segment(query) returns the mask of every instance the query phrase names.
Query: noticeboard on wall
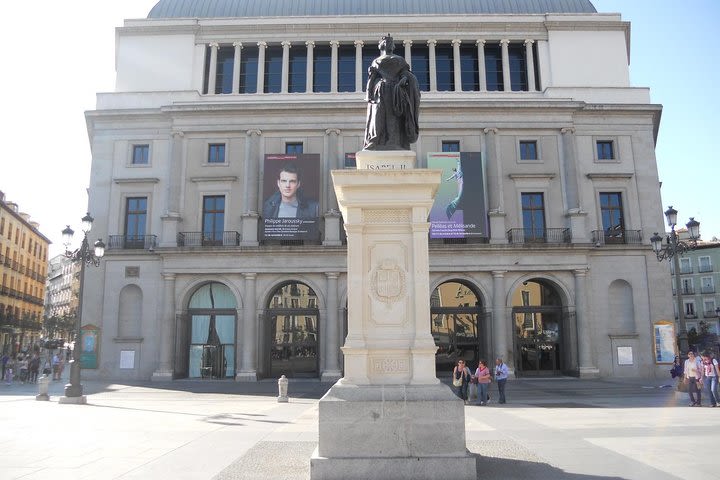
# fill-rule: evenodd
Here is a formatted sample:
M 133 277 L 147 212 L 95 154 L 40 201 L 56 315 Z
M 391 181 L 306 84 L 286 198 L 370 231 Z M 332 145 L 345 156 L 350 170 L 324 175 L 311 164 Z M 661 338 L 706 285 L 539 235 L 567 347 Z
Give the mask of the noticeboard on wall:
M 94 325 L 86 325 L 81 327 L 80 356 L 80 367 L 83 369 L 94 369 L 98 368 L 98 352 L 100 336 L 100 328 Z M 74 348 L 78 348 L 77 344 Z
M 670 321 L 659 321 L 654 323 L 654 343 L 655 363 L 660 364 L 672 364 L 677 351 L 676 344 L 675 324 Z

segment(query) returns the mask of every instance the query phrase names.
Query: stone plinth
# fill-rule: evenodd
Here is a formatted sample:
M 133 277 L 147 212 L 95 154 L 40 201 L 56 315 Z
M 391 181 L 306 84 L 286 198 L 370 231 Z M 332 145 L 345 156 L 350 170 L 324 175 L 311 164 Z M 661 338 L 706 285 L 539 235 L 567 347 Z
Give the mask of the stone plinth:
M 436 378 L 435 365 L 436 347 L 430 331 L 430 301 L 428 241 L 428 217 L 442 174 L 441 170 L 414 169 L 415 153 L 406 151 L 364 152 L 356 154 L 357 170 L 334 170 L 332 176 L 347 235 L 348 315 L 348 333 L 343 347 L 345 374 L 319 402 L 319 445 L 310 461 L 312 480 L 347 479 L 476 479 L 475 460 L 465 448 L 464 403 Z

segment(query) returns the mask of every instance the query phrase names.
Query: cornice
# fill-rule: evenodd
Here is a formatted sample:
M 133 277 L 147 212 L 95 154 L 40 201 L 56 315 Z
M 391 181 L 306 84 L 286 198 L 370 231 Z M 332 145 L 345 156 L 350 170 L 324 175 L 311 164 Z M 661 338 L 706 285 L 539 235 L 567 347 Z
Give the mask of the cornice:
M 113 182 L 116 184 L 145 184 L 152 183 L 150 184 L 159 183 L 159 178 L 153 177 L 145 177 L 131 178 L 128 177 L 124 178 L 113 178 Z

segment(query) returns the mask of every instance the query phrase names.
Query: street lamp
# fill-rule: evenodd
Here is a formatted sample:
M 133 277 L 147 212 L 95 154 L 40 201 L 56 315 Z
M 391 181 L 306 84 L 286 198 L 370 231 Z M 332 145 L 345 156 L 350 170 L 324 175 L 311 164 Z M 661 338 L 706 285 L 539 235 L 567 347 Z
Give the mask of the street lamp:
M 680 240 L 675 230 L 677 222 L 677 211 L 670 205 L 668 210 L 664 212 L 669 226 L 671 227 L 671 231 L 666 237 L 666 245 L 661 244 L 663 239 L 656 231 L 650 240 L 653 250 L 656 254 L 658 261 L 668 260 L 672 260 L 675 273 L 675 285 L 679 327 L 680 347 L 681 352 L 687 351 L 689 346 L 687 340 L 687 330 L 682 299 L 680 271 L 679 256 L 689 251 L 694 250 L 697 246 L 697 241 L 700 237 L 699 230 L 700 223 L 692 217 L 686 225 L 689 237 L 688 241 Z
M 75 262 L 80 262 L 79 297 L 74 346 L 73 351 L 73 357 L 70 363 L 70 382 L 65 387 L 65 396 L 60 398 L 60 403 L 86 403 L 86 398 L 83 394 L 83 388 L 80 382 L 80 358 L 82 314 L 84 279 L 86 265 L 99 266 L 100 260 L 104 255 L 105 245 L 99 238 L 94 244 L 94 249 L 90 250 L 87 233 L 91 230 L 94 218 L 88 213 L 82 220 L 83 239 L 80 248 L 73 251 L 68 250 L 75 232 L 68 225 L 62 232 L 65 249 L 64 256 Z

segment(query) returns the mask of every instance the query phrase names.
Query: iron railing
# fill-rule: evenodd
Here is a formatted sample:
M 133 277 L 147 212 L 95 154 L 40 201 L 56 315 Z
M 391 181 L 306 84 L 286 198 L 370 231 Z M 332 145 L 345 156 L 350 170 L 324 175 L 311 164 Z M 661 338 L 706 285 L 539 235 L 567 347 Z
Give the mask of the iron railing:
M 630 244 L 642 244 L 642 234 L 640 230 L 612 229 L 614 230 L 596 230 L 592 231 L 592 242 L 597 245 Z
M 548 228 L 544 229 L 524 228 L 514 228 L 507 231 L 507 238 L 510 244 L 533 244 L 537 243 L 552 244 L 566 244 L 571 242 L 571 233 L 569 228 Z
M 197 246 L 238 246 L 240 243 L 241 236 L 239 232 L 235 231 L 225 231 L 223 232 L 179 232 L 177 238 L 177 245 L 182 247 Z
M 146 249 L 155 248 L 156 244 L 156 235 L 110 235 L 107 247 L 109 249 Z

